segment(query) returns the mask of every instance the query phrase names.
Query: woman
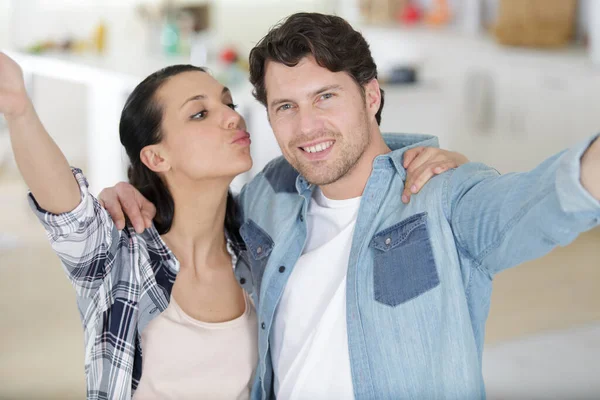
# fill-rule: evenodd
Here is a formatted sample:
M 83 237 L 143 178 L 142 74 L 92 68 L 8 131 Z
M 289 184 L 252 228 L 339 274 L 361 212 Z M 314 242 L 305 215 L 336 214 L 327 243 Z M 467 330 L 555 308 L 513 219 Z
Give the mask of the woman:
M 137 86 L 126 102 L 120 121 L 120 137 L 130 159 L 129 182 L 156 206 L 156 214 L 143 233 L 137 233 L 131 225 L 119 230 L 101 204 L 88 192 L 86 179 L 80 170 L 70 168 L 65 158 L 45 130 L 26 95 L 20 66 L 0 52 L 0 111 L 7 119 L 17 164 L 30 190 L 30 203 L 43 225 L 75 288 L 85 331 L 85 362 L 88 399 L 205 398 L 239 399 L 248 397 L 257 358 L 256 343 L 256 318 L 252 303 L 236 282 L 233 271 L 241 241 L 236 223 L 236 205 L 228 189 L 235 176 L 250 169 L 252 162 L 249 150 L 250 141 L 243 118 L 236 112 L 230 92 L 201 68 L 187 65 L 171 66 L 152 74 Z M 418 149 L 406 156 L 416 165 L 427 164 Z M 424 176 L 439 172 L 420 167 Z M 455 165 L 451 157 L 439 150 L 441 155 Z

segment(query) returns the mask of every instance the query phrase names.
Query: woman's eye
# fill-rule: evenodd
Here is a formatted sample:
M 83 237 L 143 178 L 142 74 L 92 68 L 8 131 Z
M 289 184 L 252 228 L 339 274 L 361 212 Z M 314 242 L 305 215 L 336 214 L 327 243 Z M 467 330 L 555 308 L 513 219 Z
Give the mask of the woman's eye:
M 191 116 L 190 118 L 194 120 L 203 119 L 206 117 L 207 111 L 205 110 L 203 110 Z
M 236 104 L 231 103 L 226 105 L 232 109 L 232 110 L 236 110 L 238 107 L 238 105 Z

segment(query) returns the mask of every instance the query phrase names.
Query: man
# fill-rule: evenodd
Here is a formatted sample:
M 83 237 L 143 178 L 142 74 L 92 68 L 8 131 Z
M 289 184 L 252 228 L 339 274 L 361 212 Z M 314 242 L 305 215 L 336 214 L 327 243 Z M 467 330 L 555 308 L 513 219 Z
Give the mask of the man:
M 248 248 L 235 272 L 243 286 L 253 292 L 259 319 L 259 362 L 252 398 L 321 399 L 443 398 L 464 399 L 485 397 L 481 368 L 485 321 L 488 313 L 493 276 L 500 271 L 545 254 L 558 245 L 565 245 L 600 223 L 600 141 L 593 138 L 568 151 L 555 155 L 528 173 L 501 175 L 482 164 L 468 164 L 433 178 L 409 204 L 401 202 L 399 193 L 406 189 L 403 155 L 408 147 L 436 144 L 433 137 L 397 135 L 383 136 L 379 129 L 383 96 L 377 81 L 376 67 L 365 39 L 340 17 L 299 12 L 269 32 L 250 53 L 250 72 L 256 98 L 266 106 L 269 120 L 285 158 L 274 159 L 241 193 L 240 200 L 244 212 L 241 233 Z M 114 203 L 114 192 L 105 192 L 106 196 Z

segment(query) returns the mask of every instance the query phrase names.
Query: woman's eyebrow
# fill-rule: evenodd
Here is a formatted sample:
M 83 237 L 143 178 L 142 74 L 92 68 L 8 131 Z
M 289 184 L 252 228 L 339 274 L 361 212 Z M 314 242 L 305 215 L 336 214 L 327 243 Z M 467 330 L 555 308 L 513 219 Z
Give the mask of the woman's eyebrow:
M 193 96 L 189 98 L 181 105 L 180 109 L 184 107 L 188 102 L 193 101 L 200 100 L 204 100 L 208 97 L 207 96 L 203 94 L 199 94 Z M 231 95 L 230 89 L 228 87 L 224 87 L 222 90 L 221 95 L 222 97 L 228 94 Z
M 184 107 L 188 102 L 193 101 L 206 99 L 206 95 L 202 94 L 198 94 L 200 95 L 195 95 L 189 98 L 181 105 L 180 109 Z

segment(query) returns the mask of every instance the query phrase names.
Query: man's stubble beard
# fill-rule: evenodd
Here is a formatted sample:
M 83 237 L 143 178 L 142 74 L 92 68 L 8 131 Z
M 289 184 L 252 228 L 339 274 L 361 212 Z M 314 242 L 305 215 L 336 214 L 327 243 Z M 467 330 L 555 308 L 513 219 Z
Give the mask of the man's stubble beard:
M 301 142 L 316 140 L 322 137 L 333 137 L 336 141 L 334 145 L 334 150 L 340 152 L 335 160 L 329 160 L 306 163 L 299 162 L 297 156 L 291 164 L 309 183 L 320 186 L 328 185 L 334 183 L 343 178 L 351 173 L 358 163 L 371 143 L 371 136 L 368 123 L 367 114 L 365 109 L 361 118 L 363 122 L 357 129 L 350 133 L 347 137 L 357 137 L 361 139 L 353 144 L 349 144 L 339 132 L 333 132 L 329 131 L 312 138 L 309 140 L 303 138 Z M 341 144 L 342 147 L 335 148 Z M 301 141 L 294 141 L 298 143 Z

